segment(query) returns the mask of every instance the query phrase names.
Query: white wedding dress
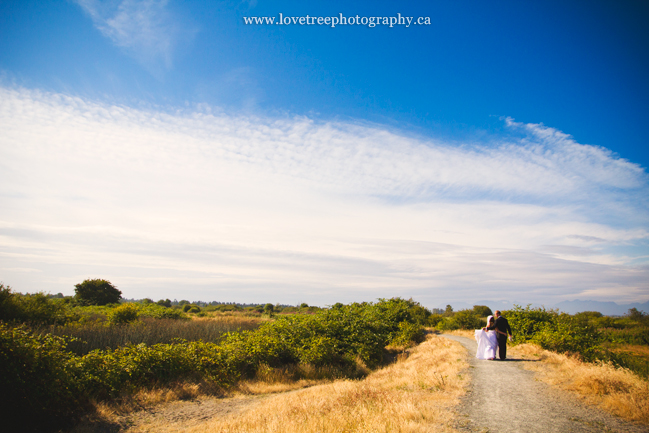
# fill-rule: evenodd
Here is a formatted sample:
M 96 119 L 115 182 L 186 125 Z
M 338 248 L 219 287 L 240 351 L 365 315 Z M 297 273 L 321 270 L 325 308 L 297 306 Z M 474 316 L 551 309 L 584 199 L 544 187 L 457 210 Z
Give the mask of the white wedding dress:
M 496 331 L 485 331 L 481 329 L 479 330 L 475 330 L 475 338 L 478 344 L 478 350 L 477 348 L 476 358 L 485 360 L 491 359 L 495 359 L 498 346 L 496 335 Z

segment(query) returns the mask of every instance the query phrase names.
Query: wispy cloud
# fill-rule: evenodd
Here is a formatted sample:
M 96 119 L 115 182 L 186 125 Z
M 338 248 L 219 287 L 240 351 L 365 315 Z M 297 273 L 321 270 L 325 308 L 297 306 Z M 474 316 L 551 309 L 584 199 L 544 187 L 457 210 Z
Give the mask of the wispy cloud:
M 269 118 L 213 114 L 209 107 L 183 112 L 146 111 L 101 104 L 57 94 L 0 88 L 0 165 L 5 179 L 0 189 L 0 260 L 5 282 L 24 290 L 71 291 L 77 280 L 93 276 L 111 277 L 130 296 L 324 303 L 390 296 L 413 296 L 431 306 L 448 301 L 492 298 L 549 303 L 580 297 L 632 301 L 647 300 L 649 217 L 647 174 L 637 165 L 618 158 L 605 149 L 577 143 L 570 136 L 548 127 L 505 120 L 511 133 L 490 141 L 455 146 L 431 139 L 413 137 L 375 125 L 317 121 L 306 117 Z M 15 272 L 10 269 L 36 269 L 43 272 Z
M 111 1 L 89 0 L 75 0 L 91 18 L 96 28 L 116 45 L 124 50 L 150 69 L 155 69 L 160 63 L 167 68 L 172 67 L 173 59 L 173 54 L 179 39 L 184 38 L 192 34 L 168 11 L 168 0 L 131 0 Z

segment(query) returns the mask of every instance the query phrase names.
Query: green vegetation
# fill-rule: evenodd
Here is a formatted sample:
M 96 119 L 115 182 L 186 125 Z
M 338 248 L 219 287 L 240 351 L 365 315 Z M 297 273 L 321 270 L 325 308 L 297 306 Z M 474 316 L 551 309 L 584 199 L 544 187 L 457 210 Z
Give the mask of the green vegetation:
M 544 349 L 576 355 L 587 361 L 600 361 L 611 362 L 622 367 L 627 368 L 645 378 L 649 377 L 649 358 L 646 351 L 631 351 L 628 345 L 649 346 L 649 315 L 632 308 L 627 316 L 620 318 L 606 317 L 597 312 L 584 312 L 572 315 L 542 308 L 531 308 L 529 305 L 525 308 L 518 306 L 502 314 L 507 318 L 513 331 L 515 343 L 528 342 L 536 343 Z
M 233 329 L 227 333 L 215 331 L 208 337 L 204 331 L 214 324 L 229 320 L 238 324 L 231 316 L 219 316 L 224 319 L 188 319 L 194 307 L 203 313 L 198 305 L 185 302 L 176 309 L 150 302 L 97 306 L 79 306 L 77 300 L 41 295 L 21 295 L 0 284 L 0 382 L 17 393 L 3 393 L 1 405 L 9 413 L 29 413 L 34 416 L 20 418 L 19 431 L 44 431 L 62 428 L 82 412 L 88 410 L 88 401 L 110 399 L 145 388 L 181 381 L 209 384 L 211 388 L 226 388 L 245 378 L 252 378 L 268 369 L 305 365 L 320 369 L 330 377 L 360 377 L 386 361 L 386 347 L 405 347 L 423 339 L 423 327 L 430 313 L 416 302 L 396 298 L 370 303 L 339 305 L 328 309 L 300 306 L 304 314 L 278 314 L 272 303 L 262 307 L 274 319 L 261 322 L 242 316 L 252 327 L 248 330 Z M 172 333 L 188 335 L 194 331 L 193 339 L 173 339 Z M 171 313 L 175 318 L 164 318 Z
M 645 378 L 649 376 L 649 315 L 636 309 L 631 309 L 625 317 L 607 317 L 598 312 L 584 312 L 572 315 L 542 308 L 531 308 L 529 305 L 525 308 L 518 306 L 502 313 L 508 320 L 514 336 L 514 344 L 528 342 L 534 343 L 548 350 L 575 355 L 586 361 L 594 362 L 599 361 L 610 362 L 628 369 Z M 488 307 L 476 305 L 471 309 L 456 311 L 448 304 L 443 314 L 432 314 L 427 319 L 427 324 L 439 330 L 455 330 L 459 329 L 470 330 L 478 329 L 486 325 L 486 316 L 493 314 Z
M 119 302 L 122 293 L 113 285 L 109 281 L 101 279 L 87 279 L 80 283 L 75 285 L 75 297 L 79 303 L 86 305 L 105 305 Z
M 472 309 L 467 309 L 454 312 L 451 305 L 447 305 L 444 314 L 432 314 L 427 320 L 429 325 L 440 330 L 453 330 L 462 329 L 467 330 L 480 329 L 486 325 L 486 317 L 492 314 L 491 310 L 486 306 L 475 305 Z
M 37 324 L 63 324 L 67 322 L 78 318 L 75 313 L 68 308 L 64 302 L 52 300 L 45 295 L 41 293 L 22 295 L 12 292 L 11 288 L 0 283 L 0 320 L 7 322 L 15 322 Z

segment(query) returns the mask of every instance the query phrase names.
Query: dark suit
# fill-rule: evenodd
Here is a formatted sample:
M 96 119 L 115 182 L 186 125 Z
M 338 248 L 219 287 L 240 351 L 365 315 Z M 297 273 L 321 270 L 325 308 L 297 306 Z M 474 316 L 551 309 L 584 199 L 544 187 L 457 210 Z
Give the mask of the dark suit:
M 506 359 L 506 347 L 508 335 L 512 335 L 511 329 L 507 321 L 508 320 L 501 316 L 495 320 L 495 324 L 487 328 L 490 330 L 497 330 L 497 339 L 499 351 L 499 357 L 502 361 Z

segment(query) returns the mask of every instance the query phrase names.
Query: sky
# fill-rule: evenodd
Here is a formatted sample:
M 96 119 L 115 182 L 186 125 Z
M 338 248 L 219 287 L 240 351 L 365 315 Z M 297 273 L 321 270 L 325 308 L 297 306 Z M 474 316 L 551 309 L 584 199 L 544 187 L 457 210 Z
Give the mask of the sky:
M 528 2 L 504 1 L 347 2 L 87 0 L 45 2 L 22 0 L 0 3 L 0 281 L 18 291 L 74 294 L 74 285 L 88 278 L 107 278 L 129 298 L 328 305 L 397 296 L 414 299 L 431 308 L 459 302 L 528 303 L 549 305 L 575 299 L 628 303 L 649 301 L 649 150 L 646 121 L 649 116 L 649 5 L 645 2 L 560 1 Z M 254 18 L 274 20 L 274 24 L 254 24 Z

